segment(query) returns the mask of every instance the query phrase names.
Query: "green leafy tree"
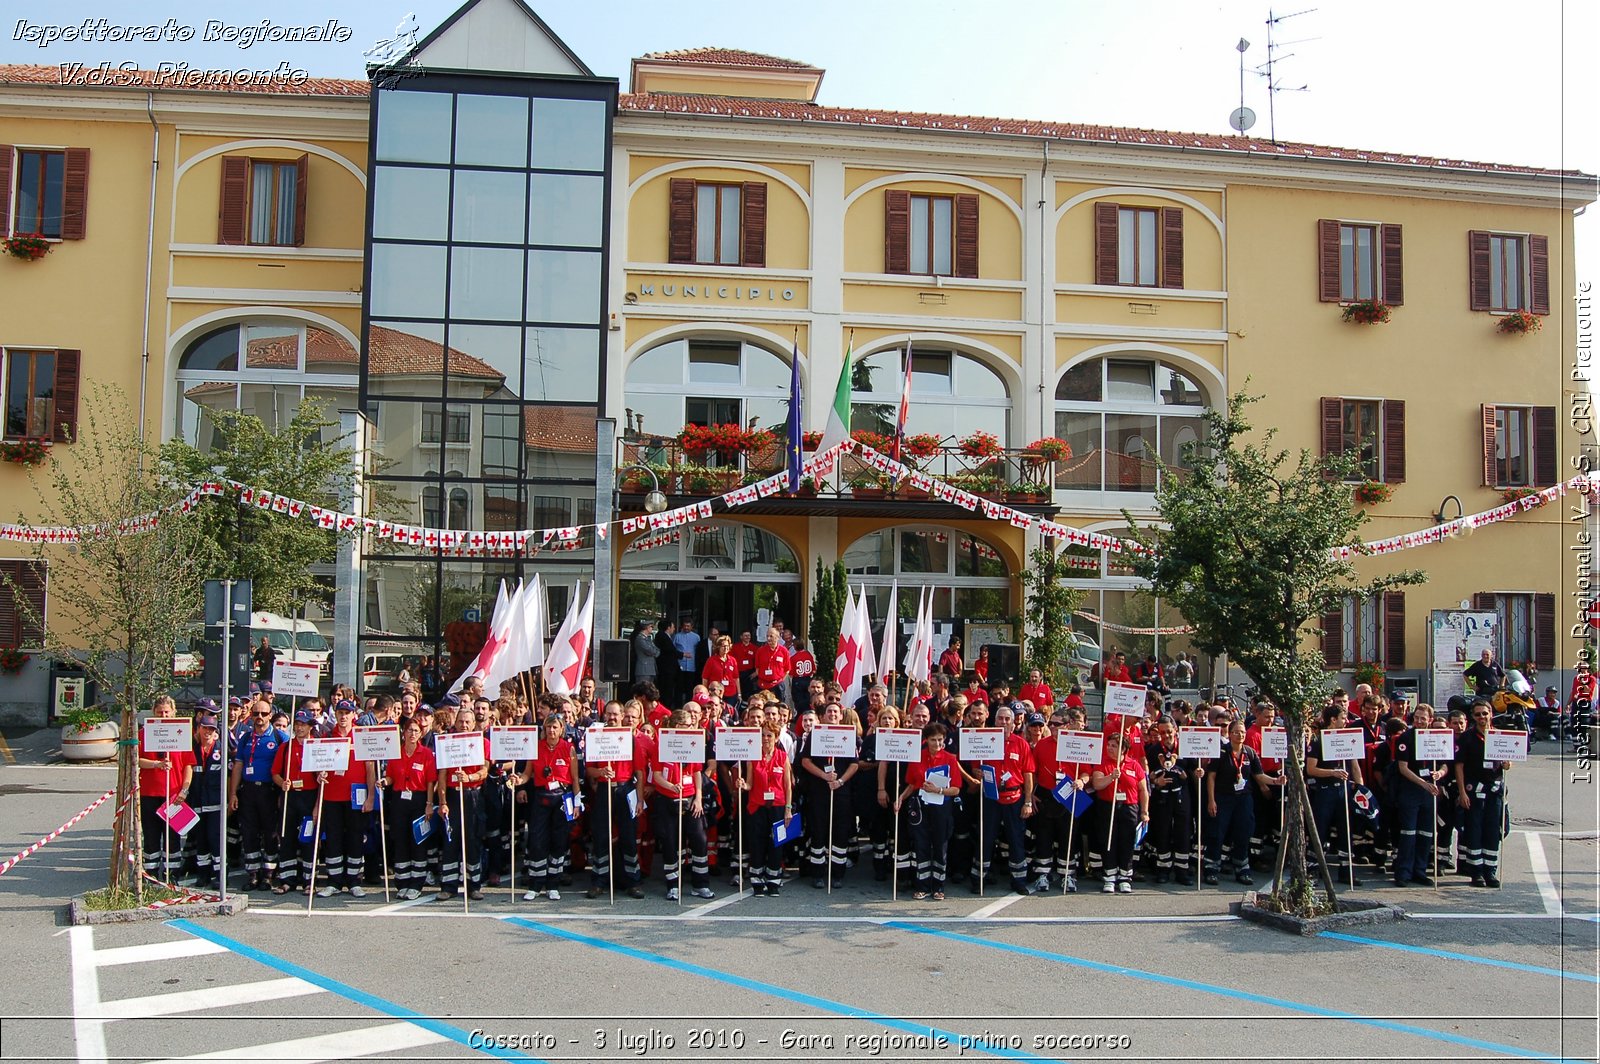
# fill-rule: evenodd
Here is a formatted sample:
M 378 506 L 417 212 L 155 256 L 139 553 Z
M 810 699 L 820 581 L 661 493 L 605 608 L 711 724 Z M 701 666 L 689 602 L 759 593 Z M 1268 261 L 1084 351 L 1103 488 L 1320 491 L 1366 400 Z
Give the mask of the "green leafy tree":
M 187 486 L 218 477 L 304 501 L 335 507 L 356 476 L 351 450 L 333 437 L 338 424 L 328 418 L 320 401 L 306 399 L 286 426 L 273 430 L 255 415 L 229 410 L 207 412 L 215 427 L 216 446 L 205 452 L 178 438 L 160 447 L 160 473 L 170 485 Z M 211 505 L 196 511 L 201 562 L 208 578 L 246 578 L 252 580 L 254 608 L 296 616 L 310 600 L 324 598 L 328 590 L 309 573 L 311 565 L 335 561 L 338 533 L 321 528 L 305 518 L 295 519 L 245 506 Z
M 135 713 L 171 689 L 174 648 L 201 606 L 204 574 L 202 529 L 195 517 L 213 502 L 185 516 L 173 510 L 184 494 L 157 475 L 154 455 L 132 427 L 136 422 L 124 399 L 109 388 L 90 386 L 78 440 L 33 479 L 39 509 L 53 524 L 88 530 L 69 548 L 42 544 L 34 549 L 37 560 L 49 563 L 49 629 L 15 587 L 8 588 L 31 625 L 44 631 L 44 653 L 61 663 L 80 667 L 95 685 L 126 742 L 135 738 Z M 112 895 L 143 902 L 136 747 L 130 744 L 118 748 L 116 809 L 108 886 Z M 153 524 L 133 519 L 161 513 Z
M 1155 503 L 1163 527 L 1140 526 L 1127 513 L 1132 539 L 1150 552 L 1131 555 L 1132 569 L 1194 626 L 1194 644 L 1209 655 L 1229 654 L 1282 712 L 1290 739 L 1287 765 L 1287 816 L 1271 904 L 1284 911 L 1310 916 L 1336 905 L 1334 882 L 1311 823 L 1299 737 L 1309 714 L 1322 704 L 1331 685 L 1320 654 L 1308 649 L 1322 615 L 1340 609 L 1347 596 L 1366 597 L 1389 588 L 1423 582 L 1423 574 L 1409 570 L 1362 580 L 1351 558 L 1337 556 L 1336 548 L 1358 548 L 1366 513 L 1352 505 L 1350 480 L 1359 479 L 1359 459 L 1351 453 L 1320 458 L 1303 449 L 1295 455 L 1274 447 L 1272 430 L 1254 438 L 1245 410 L 1257 398 L 1242 392 L 1231 397 L 1225 410 L 1207 411 L 1205 440 L 1186 449 L 1184 470 L 1164 469 Z M 1318 898 L 1307 856 L 1309 844 L 1314 853 L 1325 898 Z
M 1038 669 L 1054 691 L 1065 691 L 1073 681 L 1076 670 L 1071 661 L 1075 640 L 1071 628 L 1073 611 L 1081 604 L 1082 592 L 1062 582 L 1073 574 L 1067 565 L 1066 556 L 1047 542 L 1035 547 L 1029 557 L 1029 566 L 1021 572 L 1020 578 L 1026 589 L 1024 646 L 1025 670 Z
M 847 574 L 842 562 L 835 562 L 832 567 L 826 567 L 819 556 L 817 562 L 815 587 L 811 606 L 808 636 L 816 658 L 819 677 L 827 681 L 833 678 L 836 652 L 847 594 Z

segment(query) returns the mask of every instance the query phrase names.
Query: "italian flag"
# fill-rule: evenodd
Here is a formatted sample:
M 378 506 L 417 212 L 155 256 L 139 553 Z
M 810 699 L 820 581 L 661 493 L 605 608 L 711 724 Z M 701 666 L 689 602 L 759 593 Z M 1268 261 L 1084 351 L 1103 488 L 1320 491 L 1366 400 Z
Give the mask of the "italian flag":
M 851 383 L 851 369 L 853 354 L 853 337 L 847 348 L 837 383 L 832 406 L 817 449 L 818 454 L 824 454 L 841 444 L 849 438 Z

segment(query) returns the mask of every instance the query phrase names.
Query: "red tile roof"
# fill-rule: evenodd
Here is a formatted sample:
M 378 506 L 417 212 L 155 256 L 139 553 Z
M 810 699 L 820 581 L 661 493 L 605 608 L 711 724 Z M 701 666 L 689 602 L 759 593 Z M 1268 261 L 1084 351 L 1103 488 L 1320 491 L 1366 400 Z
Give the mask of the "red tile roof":
M 0 65 L 0 84 L 48 85 L 70 88 L 146 88 L 327 97 L 367 97 L 371 85 L 365 80 L 312 77 L 300 82 L 288 79 L 265 78 L 261 82 L 237 83 L 216 78 L 207 83 L 201 80 L 202 70 L 165 73 L 151 70 L 124 70 L 114 67 L 107 75 L 110 85 L 91 85 L 84 75 L 96 76 L 97 67 L 87 65 L 81 71 L 70 65 Z M 196 79 L 193 84 L 188 79 L 191 75 Z
M 530 406 L 524 408 L 524 443 L 531 449 L 578 454 L 593 454 L 597 443 L 596 427 L 597 410 L 592 407 L 546 406 Z
M 782 69 L 807 72 L 822 72 L 809 63 L 742 50 L 707 46 L 695 48 L 650 53 L 640 57 L 638 61 L 647 61 L 733 67 L 748 67 L 770 69 Z
M 369 373 L 373 376 L 442 375 L 445 350 L 441 344 L 416 335 L 372 324 L 369 341 Z M 505 380 L 502 374 L 478 358 L 450 347 L 448 357 L 452 377 L 464 377 L 500 381 Z
M 1238 153 L 1256 157 L 1296 158 L 1361 162 L 1509 174 L 1591 177 L 1579 171 L 1461 160 L 1411 154 L 1270 141 L 1245 136 L 1171 132 L 1147 129 L 1060 122 L 837 107 L 780 99 L 757 99 L 710 95 L 655 93 L 645 94 L 627 93 L 618 97 L 621 111 L 789 121 L 906 130 L 1009 135 L 1092 143 Z

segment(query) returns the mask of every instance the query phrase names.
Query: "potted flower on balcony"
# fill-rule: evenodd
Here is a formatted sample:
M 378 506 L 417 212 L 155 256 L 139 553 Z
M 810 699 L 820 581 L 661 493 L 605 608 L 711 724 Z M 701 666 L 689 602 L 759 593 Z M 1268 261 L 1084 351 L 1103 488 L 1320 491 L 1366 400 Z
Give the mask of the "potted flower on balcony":
M 1071 445 L 1066 441 L 1054 436 L 1049 436 L 1034 441 L 1026 446 L 1024 450 L 1027 457 L 1042 462 L 1061 461 L 1071 456 Z
M 865 429 L 852 430 L 850 435 L 852 440 L 861 445 L 882 453 L 887 453 L 891 445 L 891 438 L 883 433 Z
M 764 431 L 749 430 L 738 424 L 720 424 L 716 425 L 686 425 L 679 434 L 679 441 L 685 453 L 702 461 L 708 456 L 715 454 L 732 461 L 740 454 L 754 450 L 768 439 L 769 434 Z
M 1358 685 L 1365 683 L 1371 685 L 1373 691 L 1381 693 L 1384 689 L 1384 684 L 1386 676 L 1384 664 L 1376 661 L 1362 661 L 1357 663 L 1353 671 L 1353 682 Z
M 1003 453 L 1003 448 L 999 439 L 994 434 L 981 430 L 977 430 L 959 440 L 958 445 L 964 455 L 975 458 L 995 458 Z
M 31 660 L 31 656 L 14 645 L 0 648 L 0 672 L 9 675 L 16 675 Z
M 999 475 L 991 472 L 964 471 L 950 475 L 948 479 L 951 485 L 964 491 L 998 501 L 1003 491 L 1002 481 Z
M 917 459 L 925 460 L 933 457 L 942 451 L 943 439 L 940 435 L 933 433 L 920 433 L 906 436 L 903 442 L 902 455 Z
M 1527 486 L 1505 488 L 1501 494 L 1502 504 L 1515 503 L 1523 499 L 1540 494 L 1537 489 Z
M 1376 505 L 1385 502 L 1392 496 L 1393 488 L 1389 485 L 1369 480 L 1355 486 L 1352 493 L 1354 501 L 1358 504 L 1364 506 Z
M 799 497 L 808 498 L 817 496 L 817 484 L 815 478 L 811 476 L 803 476 L 800 480 L 797 491 L 784 493 L 791 497 Z
M 1381 299 L 1374 298 L 1355 301 L 1344 305 L 1342 314 L 1345 322 L 1360 324 L 1381 324 L 1389 321 L 1392 307 Z
M 886 484 L 881 475 L 870 469 L 862 469 L 851 475 L 848 481 L 854 499 L 883 499 L 886 494 Z
M 1036 504 L 1048 502 L 1050 497 L 1050 487 L 1045 481 L 1028 480 L 1012 485 L 1009 489 L 1007 495 L 1009 501 L 1030 504 Z
M 813 452 L 818 449 L 822 436 L 822 432 L 818 431 L 807 431 L 802 433 L 803 449 L 808 452 Z
M 18 234 L 0 241 L 6 253 L 24 261 L 37 261 L 51 250 L 51 244 L 40 234 Z
M 1497 324 L 1497 330 L 1504 334 L 1523 334 L 1539 331 L 1542 327 L 1542 320 L 1540 316 L 1536 315 L 1525 309 L 1517 309 L 1500 317 Z
M 24 438 L 18 440 L 0 442 L 0 460 L 23 466 L 33 466 L 42 464 L 50 457 L 49 441 L 37 438 Z

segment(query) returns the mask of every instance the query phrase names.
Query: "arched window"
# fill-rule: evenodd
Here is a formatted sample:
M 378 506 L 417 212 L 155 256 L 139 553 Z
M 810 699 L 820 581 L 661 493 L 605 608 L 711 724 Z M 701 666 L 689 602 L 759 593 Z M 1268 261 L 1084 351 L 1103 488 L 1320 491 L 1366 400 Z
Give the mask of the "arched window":
M 338 409 L 355 405 L 358 356 L 354 348 L 340 337 L 318 327 L 287 320 L 257 319 L 219 326 L 190 341 L 179 357 L 176 380 L 180 397 L 177 434 L 203 451 L 217 444 L 211 411 L 236 410 L 255 415 L 273 432 L 285 427 L 307 398 L 321 403 L 325 419 L 336 422 Z M 339 436 L 336 423 L 324 430 L 328 441 Z
M 912 401 L 908 411 L 907 434 L 930 433 L 957 439 L 980 429 L 994 434 L 1004 441 L 1008 439 L 1010 398 L 1004 379 L 983 362 L 963 352 L 948 349 L 924 348 L 912 346 Z M 904 382 L 905 348 L 899 347 L 876 352 L 857 360 L 852 369 L 851 428 L 884 433 L 894 432 Z
M 456 530 L 465 530 L 471 527 L 469 494 L 465 487 L 452 487 L 449 494 L 448 528 Z
M 867 533 L 849 546 L 840 557 L 853 584 L 865 584 L 875 625 L 889 610 L 887 598 L 892 582 L 899 581 L 898 615 L 906 620 L 914 617 L 920 590 L 927 586 L 933 594 L 933 616 L 953 630 L 957 618 L 996 620 L 1007 618 L 1012 612 L 1010 570 L 1001 551 L 992 544 L 972 534 L 943 526 L 901 526 Z
M 444 528 L 444 494 L 442 489 L 435 484 L 430 484 L 423 488 L 421 493 L 422 525 L 427 528 Z M 431 470 L 426 474 L 430 477 L 438 477 L 437 471 Z
M 649 349 L 633 360 L 625 373 L 626 433 L 674 437 L 686 425 L 736 424 L 781 430 L 787 420 L 790 367 L 788 354 L 781 355 L 757 345 L 730 338 L 710 336 L 673 340 Z
M 1176 468 L 1184 467 L 1184 446 L 1204 438 L 1204 421 L 1199 415 L 1209 399 L 1191 375 L 1169 364 L 1150 359 L 1109 357 L 1079 363 L 1061 376 L 1056 389 L 1056 435 L 1071 444 L 1071 457 L 1056 464 L 1056 487 L 1064 489 L 1113 492 L 1154 492 L 1158 487 L 1160 463 Z

